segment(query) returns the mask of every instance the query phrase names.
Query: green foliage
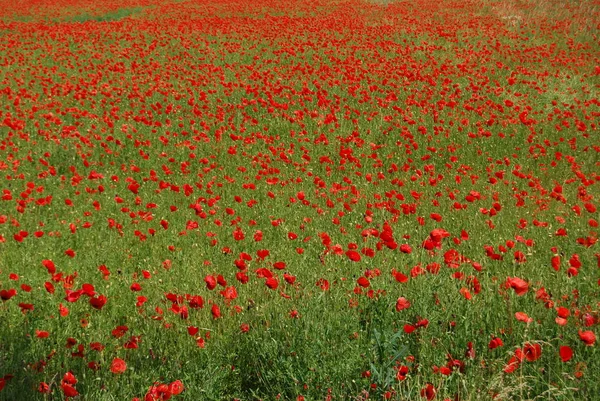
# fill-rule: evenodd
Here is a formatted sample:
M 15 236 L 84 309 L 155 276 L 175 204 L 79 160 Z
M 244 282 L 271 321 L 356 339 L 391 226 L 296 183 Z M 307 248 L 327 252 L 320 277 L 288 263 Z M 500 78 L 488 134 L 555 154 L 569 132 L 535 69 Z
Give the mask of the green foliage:
M 97 14 L 83 13 L 72 16 L 64 19 L 57 20 L 54 22 L 72 22 L 76 23 L 95 22 L 110 22 L 117 21 L 135 16 L 140 13 L 145 7 L 131 7 L 129 8 L 121 8 L 114 11 L 109 12 L 102 14 Z

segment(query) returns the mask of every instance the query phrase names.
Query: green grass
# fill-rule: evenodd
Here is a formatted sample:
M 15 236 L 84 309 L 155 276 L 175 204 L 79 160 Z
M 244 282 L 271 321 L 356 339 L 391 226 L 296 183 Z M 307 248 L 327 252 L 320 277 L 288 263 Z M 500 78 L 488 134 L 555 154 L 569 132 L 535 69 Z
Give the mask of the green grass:
M 114 11 L 101 14 L 90 14 L 86 12 L 79 14 L 60 20 L 56 20 L 55 22 L 73 22 L 77 23 L 94 22 L 110 22 L 117 21 L 135 16 L 141 13 L 144 7 L 134 7 L 130 8 L 122 8 Z

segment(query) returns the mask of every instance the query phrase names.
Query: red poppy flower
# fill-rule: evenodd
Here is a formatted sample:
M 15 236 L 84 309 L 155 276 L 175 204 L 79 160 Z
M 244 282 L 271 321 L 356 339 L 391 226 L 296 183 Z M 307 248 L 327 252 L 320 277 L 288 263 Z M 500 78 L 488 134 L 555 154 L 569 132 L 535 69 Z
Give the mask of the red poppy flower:
M 213 317 L 213 319 L 217 319 L 221 317 L 221 312 L 219 307 L 217 304 L 213 304 L 211 308 L 211 313 Z
M 513 356 L 514 357 L 511 357 L 507 365 L 504 367 L 503 371 L 508 374 L 513 373 L 519 366 L 519 360 L 517 357 Z
M 441 222 L 442 220 L 442 216 L 440 214 L 436 213 L 431 213 L 429 217 L 437 222 Z
M 143 304 L 147 302 L 147 297 L 143 296 L 138 296 L 136 302 L 136 307 L 140 307 L 144 305 Z
M 514 278 L 509 277 L 506 282 L 507 286 L 513 288 L 517 296 L 522 296 L 526 294 L 528 290 L 529 286 L 527 282 L 522 279 L 517 277 L 512 277 Z
M 36 337 L 39 338 L 47 338 L 49 337 L 49 333 L 48 331 L 44 331 L 36 330 Z
M 296 277 L 287 273 L 285 273 L 284 276 L 285 281 L 289 284 L 294 284 Z
M 232 300 L 236 299 L 238 295 L 237 292 L 236 288 L 233 286 L 228 286 L 230 287 L 226 287 L 223 291 L 220 292 L 223 297 L 228 300 Z
M 349 250 L 346 252 L 346 256 L 351 260 L 355 262 L 357 262 L 361 260 L 361 257 L 359 253 L 353 250 Z
M 396 311 L 400 312 L 401 311 L 405 309 L 408 309 L 411 305 L 410 301 L 409 301 L 404 297 L 400 297 L 397 299 L 396 306 Z
M 270 254 L 269 250 L 263 249 L 262 250 L 258 250 L 257 253 L 258 258 L 262 260 L 266 258 Z
M 208 275 L 206 276 L 205 276 L 204 280 L 208 289 L 211 290 L 212 290 L 216 287 L 217 283 L 217 281 L 214 276 Z
M 62 304 L 61 302 L 59 305 L 59 313 L 61 317 L 65 317 L 68 316 L 69 312 L 69 309 Z
M 364 288 L 366 288 L 370 286 L 370 282 L 366 277 L 362 276 L 357 280 L 358 285 Z
M 472 298 L 472 296 L 470 292 L 467 288 L 463 287 L 460 290 L 461 295 L 466 299 L 469 300 L 473 299 Z
M 97 342 L 92 342 L 94 343 L 90 343 L 90 348 L 93 350 L 100 352 L 104 350 L 106 348 L 101 343 Z
M 501 339 L 498 337 L 493 337 L 490 341 L 488 345 L 488 348 L 491 350 L 500 347 L 504 345 L 502 339 Z
M 107 300 L 106 296 L 102 295 L 100 295 L 97 297 L 90 298 L 90 305 L 94 308 L 100 310 L 104 307 L 107 301 Z
M 169 392 L 173 395 L 177 395 L 181 394 L 184 390 L 184 386 L 182 382 L 179 380 L 177 380 L 169 384 Z
M 329 281 L 323 278 L 321 278 L 316 282 L 316 286 L 320 287 L 321 289 L 325 291 L 329 290 L 330 286 Z
M 589 346 L 593 346 L 596 340 L 596 337 L 594 333 L 590 330 L 582 331 L 581 330 L 578 332 L 580 340 L 584 342 L 585 344 Z
M 429 401 L 433 400 L 436 396 L 436 390 L 434 386 L 430 383 L 429 383 L 420 391 L 421 397 L 425 398 Z
M 120 338 L 125 335 L 125 333 L 130 329 L 126 326 L 122 325 L 120 326 L 118 326 L 114 329 L 113 329 L 111 333 L 114 338 Z
M 111 364 L 111 368 L 110 369 L 113 374 L 120 374 L 124 373 L 127 367 L 126 362 L 122 359 L 118 358 L 114 358 Z
M 540 344 L 536 343 L 535 344 L 527 343 L 526 343 L 523 349 L 523 353 L 525 357 L 529 362 L 533 362 L 537 360 L 541 355 L 542 352 Z
M 406 283 L 408 280 L 408 276 L 407 276 L 400 272 L 393 270 L 392 269 L 392 273 L 396 281 L 402 283 Z
M 0 290 L 0 298 L 2 301 L 6 301 L 10 299 L 16 295 L 17 293 L 18 292 L 14 289 L 11 289 L 7 290 Z
M 249 281 L 249 277 L 243 272 L 240 272 L 236 273 L 236 278 L 240 283 L 245 284 Z
M 77 301 L 79 299 L 83 292 L 80 290 L 76 291 L 72 291 L 68 289 L 65 290 L 66 294 L 66 295 L 64 299 L 68 302 L 73 303 Z
M 566 319 L 569 315 L 570 313 L 569 309 L 568 309 L 564 307 L 558 307 L 557 309 L 557 313 L 559 317 Z
M 61 386 L 63 393 L 66 397 L 75 397 L 79 395 L 78 391 L 71 385 L 66 383 L 63 383 Z
M 265 282 L 266 286 L 269 288 L 274 290 L 275 289 L 278 287 L 278 282 L 277 278 L 273 277 L 268 277 Z
M 572 358 L 573 354 L 573 350 L 568 346 L 561 346 L 559 350 L 559 354 L 561 359 L 563 362 L 567 362 Z
M 515 318 L 520 321 L 527 323 L 531 323 L 533 320 L 533 319 L 529 317 L 526 313 L 522 312 L 516 312 L 515 314 Z
M 51 389 L 50 385 L 44 382 L 40 382 L 37 388 L 37 390 L 38 392 L 44 394 L 50 394 L 52 390 Z M 0 384 L 0 389 L 1 391 L 2 387 Z
M 47 270 L 49 274 L 55 274 L 56 272 L 56 268 L 54 263 L 50 260 L 44 260 L 43 259 L 42 264 Z
M 78 382 L 76 378 L 73 374 L 73 373 L 69 371 L 70 372 L 65 373 L 61 382 L 64 383 L 74 385 Z

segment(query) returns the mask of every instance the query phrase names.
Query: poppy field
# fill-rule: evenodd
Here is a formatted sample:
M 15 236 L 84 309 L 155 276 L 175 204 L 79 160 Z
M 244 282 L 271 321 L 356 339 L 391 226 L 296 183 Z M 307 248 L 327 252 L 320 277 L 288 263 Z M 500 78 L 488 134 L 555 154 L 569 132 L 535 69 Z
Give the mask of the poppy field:
M 600 214 L 600 5 L 599 1 L 475 0 L 287 0 L 27 0 L 1 2 L 0 20 L 0 400 L 593 400 L 600 392 L 600 245 L 598 241 Z

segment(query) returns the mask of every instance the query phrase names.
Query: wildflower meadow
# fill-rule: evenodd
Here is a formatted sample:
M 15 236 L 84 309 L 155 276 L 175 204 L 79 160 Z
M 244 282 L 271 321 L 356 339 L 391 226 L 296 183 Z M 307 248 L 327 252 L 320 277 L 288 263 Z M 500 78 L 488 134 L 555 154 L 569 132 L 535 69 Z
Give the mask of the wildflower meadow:
M 0 1 L 0 400 L 145 400 L 600 400 L 600 245 L 598 239 L 600 212 L 600 3 L 596 0 L 45 0 Z

